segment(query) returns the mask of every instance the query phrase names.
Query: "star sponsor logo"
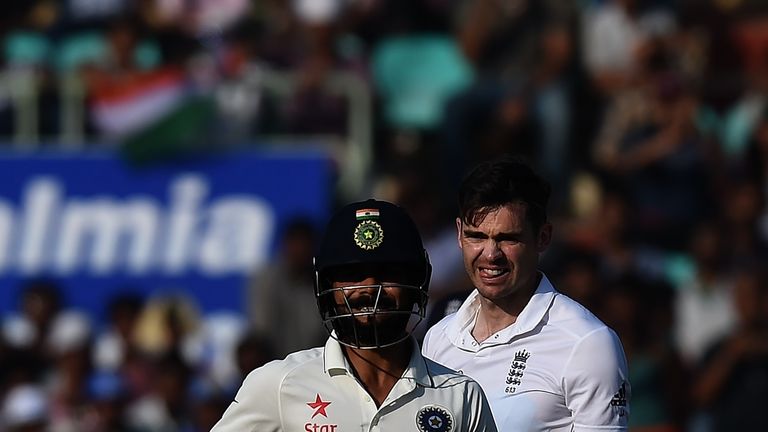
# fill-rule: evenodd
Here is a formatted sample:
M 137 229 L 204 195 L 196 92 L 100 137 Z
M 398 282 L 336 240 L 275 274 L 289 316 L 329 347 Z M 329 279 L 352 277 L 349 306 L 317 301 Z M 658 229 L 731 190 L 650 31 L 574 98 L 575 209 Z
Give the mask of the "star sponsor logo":
M 304 431 L 307 432 L 337 432 L 338 424 L 323 424 L 311 423 L 309 422 L 305 424 Z
M 313 419 L 318 415 L 328 418 L 326 410 L 331 403 L 331 402 L 322 400 L 319 394 L 316 394 L 315 402 L 308 402 L 307 404 L 311 409 L 315 410 L 311 418 Z
M 333 402 L 327 401 L 323 401 L 318 392 L 315 397 L 315 401 L 305 403 L 314 411 L 310 419 L 314 419 L 316 416 L 320 415 L 327 418 L 327 408 Z M 336 424 L 321 424 L 314 422 L 307 422 L 304 426 L 304 432 L 336 432 L 338 425 Z
M 416 421 L 417 426 L 421 432 L 449 432 L 453 430 L 453 416 L 448 410 L 440 406 L 434 405 L 430 405 L 422 408 L 417 412 Z

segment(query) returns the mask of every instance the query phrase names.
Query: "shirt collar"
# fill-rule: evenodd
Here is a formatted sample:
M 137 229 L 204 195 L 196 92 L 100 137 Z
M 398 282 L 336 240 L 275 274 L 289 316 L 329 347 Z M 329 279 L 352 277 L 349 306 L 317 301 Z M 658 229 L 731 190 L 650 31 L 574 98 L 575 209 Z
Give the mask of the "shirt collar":
M 557 293 L 545 274 L 541 273 L 541 279 L 533 295 L 521 312 L 514 324 L 498 332 L 499 337 L 487 340 L 479 346 L 475 345 L 478 350 L 480 346 L 493 345 L 507 343 L 515 336 L 531 331 L 540 323 L 549 309 Z M 480 306 L 479 292 L 475 289 L 464 302 L 456 313 L 456 318 L 449 324 L 448 333 L 452 343 L 459 347 L 467 347 L 467 341 L 473 341 L 471 334 Z
M 324 372 L 331 376 L 342 374 L 353 376 L 351 365 L 344 354 L 342 345 L 332 336 L 327 340 L 324 350 Z M 419 385 L 426 387 L 435 387 L 425 360 L 415 339 L 411 337 L 410 339 L 413 347 L 409 363 L 404 372 L 401 378 L 413 381 Z
M 324 372 L 332 376 L 337 374 L 340 372 L 349 374 L 350 368 L 348 361 L 344 355 L 341 344 L 332 336 L 327 339 L 324 349 Z

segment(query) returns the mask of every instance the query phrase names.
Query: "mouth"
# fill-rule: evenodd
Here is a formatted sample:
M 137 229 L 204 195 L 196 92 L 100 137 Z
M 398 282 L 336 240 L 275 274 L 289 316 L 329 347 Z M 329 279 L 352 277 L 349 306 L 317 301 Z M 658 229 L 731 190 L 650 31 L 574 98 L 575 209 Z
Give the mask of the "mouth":
M 349 306 L 351 312 L 356 313 L 365 314 L 379 312 L 384 312 L 394 310 L 398 307 L 395 300 L 383 296 L 379 299 L 378 306 L 375 305 L 375 299 L 373 298 L 359 297 L 361 298 L 350 299 Z
M 492 281 L 504 278 L 507 274 L 511 273 L 509 268 L 489 267 L 479 267 L 478 272 L 480 277 L 484 280 Z

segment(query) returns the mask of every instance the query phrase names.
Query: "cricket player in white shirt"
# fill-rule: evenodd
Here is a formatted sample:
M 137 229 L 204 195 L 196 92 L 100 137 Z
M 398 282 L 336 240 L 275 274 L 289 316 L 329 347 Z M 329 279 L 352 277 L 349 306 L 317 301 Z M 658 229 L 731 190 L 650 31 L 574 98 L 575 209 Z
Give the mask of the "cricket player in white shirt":
M 345 206 L 331 218 L 315 261 L 315 290 L 321 317 L 331 335 L 324 347 L 297 352 L 252 371 L 245 379 L 235 398 L 212 431 L 263 432 L 333 432 L 366 431 L 400 432 L 413 431 L 428 432 L 497 431 L 489 405 L 478 382 L 423 357 L 411 333 L 425 313 L 431 266 L 414 223 L 402 208 L 387 202 L 369 200 Z
M 539 256 L 549 246 L 553 228 L 547 220 L 546 209 L 551 187 L 523 162 L 512 158 L 481 163 L 464 178 L 459 193 L 458 242 L 463 254 L 465 268 L 475 288 L 456 313 L 447 316 L 428 330 L 421 350 L 425 356 L 466 374 L 481 384 L 490 403 L 499 431 L 506 432 L 545 431 L 627 431 L 630 393 L 626 359 L 620 341 L 614 332 L 580 304 L 555 290 L 549 280 L 537 269 Z

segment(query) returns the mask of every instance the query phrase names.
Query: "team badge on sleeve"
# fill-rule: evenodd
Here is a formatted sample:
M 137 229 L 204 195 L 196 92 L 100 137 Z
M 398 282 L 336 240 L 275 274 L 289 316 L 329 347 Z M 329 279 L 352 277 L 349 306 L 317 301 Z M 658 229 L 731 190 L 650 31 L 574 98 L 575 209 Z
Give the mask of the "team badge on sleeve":
M 421 432 L 450 432 L 453 428 L 453 419 L 451 413 L 444 408 L 434 405 L 429 405 L 420 409 L 416 417 L 416 422 L 418 427 Z

